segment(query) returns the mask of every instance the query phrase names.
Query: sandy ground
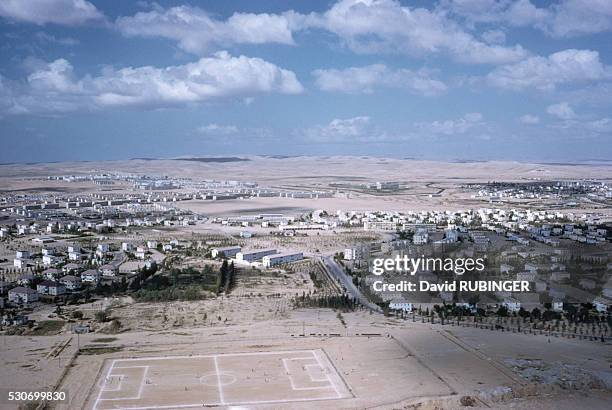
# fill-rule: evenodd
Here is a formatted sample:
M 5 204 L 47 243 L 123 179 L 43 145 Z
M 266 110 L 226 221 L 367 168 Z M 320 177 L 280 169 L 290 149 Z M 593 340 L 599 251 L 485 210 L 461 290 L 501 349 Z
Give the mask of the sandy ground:
M 234 180 L 256 182 L 262 187 L 292 190 L 320 190 L 338 192 L 333 198 L 307 199 L 275 198 L 255 198 L 247 200 L 213 201 L 190 201 L 178 205 L 211 216 L 245 213 L 278 212 L 296 215 L 316 209 L 337 210 L 455 210 L 490 206 L 486 200 L 471 197 L 474 192 L 461 188 L 461 184 L 486 182 L 490 180 L 524 182 L 540 180 L 596 179 L 605 181 L 612 179 L 612 165 L 563 165 L 496 162 L 455 163 L 361 157 L 297 157 L 280 159 L 260 157 L 249 157 L 249 161 L 220 163 L 214 163 L 168 160 L 145 160 L 9 165 L 0 165 L 0 191 L 17 192 L 38 192 L 51 195 L 55 193 L 127 192 L 132 189 L 122 182 L 108 187 L 96 186 L 89 182 L 70 182 L 26 179 L 45 177 L 49 175 L 87 175 L 104 172 L 128 173 L 144 175 L 171 176 L 201 180 Z M 398 181 L 406 187 L 400 191 L 383 195 L 357 189 L 335 188 L 335 184 L 363 184 L 378 181 Z M 563 208 L 567 212 L 600 212 L 610 214 L 609 209 L 586 201 L 573 208 Z M 507 204 L 495 205 L 501 207 L 534 206 L 528 201 L 514 200 Z M 428 197 L 440 191 L 440 196 Z
M 395 408 L 425 400 L 443 400 L 447 408 L 453 408 L 452 399 L 465 395 L 478 395 L 491 398 L 488 404 L 497 403 L 496 393 L 506 388 L 526 389 L 529 383 L 502 361 L 509 357 L 523 357 L 540 358 L 548 363 L 561 362 L 575 365 L 592 372 L 605 372 L 609 365 L 609 346 L 601 346 L 596 343 L 553 339 L 550 344 L 543 338 L 514 334 L 503 334 L 489 331 L 426 325 L 389 319 L 363 312 L 343 313 L 344 325 L 333 312 L 326 310 L 298 310 L 291 313 L 290 318 L 281 320 L 254 322 L 248 325 L 226 325 L 206 328 L 202 327 L 150 333 L 130 332 L 114 336 L 116 340 L 102 345 L 118 347 L 120 351 L 90 355 L 79 355 L 60 387 L 71 392 L 71 409 L 86 403 L 85 408 L 92 408 L 99 392 L 101 376 L 108 369 L 109 359 L 136 357 L 221 354 L 247 352 L 273 352 L 290 350 L 323 349 L 354 397 L 314 402 L 288 402 L 286 408 L 361 408 L 375 406 L 382 408 Z M 94 342 L 96 335 L 81 336 L 81 345 L 101 345 Z M 593 408 L 606 408 L 596 406 L 601 396 L 592 396 Z M 272 405 L 260 405 L 255 408 L 276 408 Z M 556 395 L 546 400 L 553 403 L 558 392 L 552 392 Z M 607 360 L 592 360 L 599 357 Z
M 377 158 L 373 157 L 308 157 L 268 158 L 267 157 L 247 157 L 250 161 L 217 163 L 168 160 L 144 160 L 60 163 L 1 165 L 1 175 L 9 177 L 27 177 L 52 175 L 88 174 L 110 169 L 116 172 L 138 173 L 214 179 L 254 180 L 258 182 L 270 184 L 297 184 L 301 181 L 361 181 L 375 179 L 386 181 L 392 180 L 407 181 L 488 181 L 494 175 L 496 180 L 515 181 L 539 178 L 610 178 L 610 165 L 578 165 L 536 164 L 494 161 L 488 162 L 457 163 Z

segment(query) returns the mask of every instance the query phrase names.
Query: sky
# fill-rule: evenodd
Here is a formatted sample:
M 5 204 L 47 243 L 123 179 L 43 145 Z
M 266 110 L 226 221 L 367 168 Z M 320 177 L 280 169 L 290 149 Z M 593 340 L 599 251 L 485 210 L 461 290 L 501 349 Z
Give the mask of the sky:
M 196 1 L 0 0 L 0 163 L 103 160 L 192 156 L 262 155 L 362 155 L 441 160 L 502 160 L 555 162 L 612 161 L 612 0 L 449 0 L 427 1 L 371 0 L 308 1 L 252 0 Z

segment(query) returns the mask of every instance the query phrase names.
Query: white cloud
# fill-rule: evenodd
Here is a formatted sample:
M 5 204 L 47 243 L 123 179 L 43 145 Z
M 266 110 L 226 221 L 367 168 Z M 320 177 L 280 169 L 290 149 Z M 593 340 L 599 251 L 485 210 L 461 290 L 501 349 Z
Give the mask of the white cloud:
M 83 0 L 2 0 L 0 3 L 0 16 L 13 20 L 32 23 L 39 25 L 43 25 L 49 23 L 54 24 L 71 26 L 80 25 L 94 21 L 104 21 L 104 15 L 90 2 Z
M 612 3 L 608 0 L 566 0 L 557 5 L 551 7 L 554 11 L 554 16 L 548 28 L 548 32 L 555 37 L 566 37 L 610 31 L 612 30 Z
M 497 87 L 513 89 L 534 88 L 541 90 L 554 90 L 557 85 L 571 83 L 600 80 L 612 77 L 612 69 L 601 62 L 597 51 L 568 49 L 554 53 L 547 57 L 535 56 L 517 63 L 498 67 L 487 76 L 488 82 Z
M 608 0 L 562 0 L 547 7 L 538 7 L 529 0 L 444 0 L 440 8 L 449 11 L 453 14 L 464 18 L 470 23 L 500 23 L 518 27 L 527 26 L 534 27 L 553 37 L 567 37 L 604 32 L 612 30 L 612 3 Z
M 59 59 L 45 65 L 30 74 L 25 83 L 13 82 L 10 88 L 11 106 L 4 112 L 46 113 L 51 112 L 64 112 L 82 109 L 91 109 L 112 106 L 140 106 L 154 108 L 200 102 L 222 97 L 247 97 L 255 94 L 270 93 L 295 94 L 303 92 L 303 88 L 293 72 L 286 70 L 259 58 L 249 58 L 244 56 L 234 57 L 225 52 L 219 52 L 214 55 L 188 64 L 161 68 L 146 66 L 134 68 L 130 67 L 119 69 L 105 68 L 99 76 L 87 75 L 81 78 L 76 78 L 71 64 L 66 59 Z
M 289 21 L 284 15 L 266 14 L 235 13 L 224 21 L 214 19 L 205 11 L 197 7 L 185 6 L 179 6 L 166 9 L 157 6 L 153 9 L 145 12 L 138 12 L 133 16 L 119 17 L 115 24 L 118 30 L 126 36 L 153 37 L 160 37 L 177 41 L 181 49 L 194 54 L 203 54 L 207 52 L 211 44 L 223 45 L 240 44 L 256 44 L 271 43 L 294 44 L 291 31 L 289 27 Z
M 570 120 L 576 118 L 576 115 L 571 106 L 566 102 L 561 102 L 561 103 L 550 105 L 546 108 L 547 113 L 560 119 L 565 120 Z
M 223 125 L 212 123 L 207 125 L 198 127 L 197 130 L 200 134 L 216 136 L 223 135 L 230 135 L 239 133 L 239 128 L 234 125 Z
M 346 119 L 334 119 L 325 125 L 319 126 L 315 126 L 302 130 L 295 131 L 299 136 L 311 141 L 325 143 L 356 142 L 372 142 L 386 139 L 386 134 L 371 124 L 370 117 L 366 116 L 358 116 Z
M 484 124 L 482 113 L 467 113 L 461 118 L 453 120 L 426 122 L 415 123 L 416 128 L 429 133 L 441 135 L 450 135 L 463 134 L 473 128 Z
M 366 53 L 395 52 L 414 54 L 448 54 L 458 61 L 468 63 L 489 63 L 496 64 L 514 62 L 523 59 L 528 53 L 519 45 L 508 47 L 496 45 L 489 45 L 478 40 L 471 34 L 462 29 L 458 24 L 447 18 L 444 12 L 433 11 L 423 8 L 413 8 L 402 6 L 398 0 L 340 0 L 324 13 L 305 16 L 293 15 L 293 26 L 297 28 L 317 27 L 325 29 L 339 36 L 349 48 L 356 52 Z
M 519 61 L 527 56 L 528 52 L 519 45 L 511 46 L 498 45 L 502 39 L 500 33 L 490 33 L 486 42 L 480 41 L 447 16 L 445 10 L 403 7 L 398 0 L 340 0 L 324 13 L 301 14 L 292 10 L 279 14 L 257 14 L 235 13 L 226 20 L 216 20 L 200 7 L 180 6 L 165 9 L 155 4 L 151 10 L 139 12 L 132 16 L 119 17 L 114 24 L 125 36 L 159 37 L 176 41 L 181 49 L 199 55 L 206 53 L 213 44 L 224 46 L 235 44 L 254 44 L 271 43 L 294 44 L 293 33 L 301 30 L 316 29 L 325 30 L 335 34 L 353 51 L 363 53 L 405 53 L 413 55 L 446 54 L 460 62 L 501 64 Z
M 540 118 L 537 116 L 529 114 L 525 114 L 519 118 L 519 122 L 530 125 L 538 124 L 540 122 Z
M 369 66 L 357 67 L 353 67 L 339 70 L 337 69 L 322 69 L 316 70 L 312 73 L 316 78 L 316 84 L 322 91 L 334 91 L 358 94 L 364 94 L 372 93 L 376 87 L 385 87 L 406 89 L 414 93 L 429 96 L 433 96 L 441 94 L 447 90 L 447 86 L 441 81 L 430 78 L 429 74 L 424 70 L 416 72 L 405 69 L 392 70 L 383 64 L 374 64 Z
M 327 138 L 346 137 L 356 137 L 362 135 L 364 131 L 370 122 L 370 118 L 367 116 L 359 116 L 347 119 L 335 119 L 325 126 L 320 129 L 322 136 Z

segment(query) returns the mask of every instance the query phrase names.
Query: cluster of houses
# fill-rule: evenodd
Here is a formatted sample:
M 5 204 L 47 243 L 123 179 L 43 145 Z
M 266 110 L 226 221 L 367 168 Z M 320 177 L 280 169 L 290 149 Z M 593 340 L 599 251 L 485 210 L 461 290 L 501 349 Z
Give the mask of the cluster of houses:
M 160 248 L 165 251 L 171 251 L 181 246 L 179 242 L 175 240 L 162 244 L 154 240 L 149 240 L 143 245 L 135 246 L 128 242 L 121 243 L 121 251 L 112 251 L 108 243 L 99 243 L 94 250 L 86 250 L 75 244 L 68 245 L 66 249 L 59 250 L 51 247 L 43 247 L 41 251 L 34 253 L 27 250 L 17 250 L 14 259 L 14 267 L 25 272 L 12 283 L 0 281 L 0 294 L 8 296 L 8 301 L 19 305 L 28 304 L 38 301 L 42 296 L 56 297 L 80 291 L 86 286 L 95 286 L 103 279 L 112 280 L 120 274 L 120 265 L 125 261 L 127 253 L 133 253 L 134 257 L 144 261 L 144 267 L 151 268 L 156 263 L 150 258 L 151 250 Z
M 591 303 L 598 312 L 606 314 L 612 305 L 612 278 L 608 277 L 612 269 L 609 252 L 601 251 L 575 252 L 562 248 L 555 248 L 548 250 L 540 250 L 518 245 L 513 245 L 508 249 L 501 251 L 496 258 L 500 265 L 487 266 L 485 271 L 487 279 L 529 281 L 529 292 L 519 292 L 499 291 L 479 294 L 481 304 L 489 306 L 505 306 L 509 312 L 517 312 L 522 308 L 530 311 L 536 308 L 542 309 L 543 303 L 551 303 L 553 311 L 562 311 L 565 302 L 578 303 Z M 394 292 L 379 295 L 386 301 L 390 301 L 389 308 L 397 310 L 410 311 L 415 300 L 407 301 L 401 293 Z M 352 261 L 369 258 L 372 247 L 357 246 L 344 250 L 344 259 Z M 441 291 L 434 295 L 428 294 L 428 302 L 453 304 L 456 296 L 453 292 Z M 418 279 L 437 283 L 439 279 L 435 272 L 419 271 Z M 377 277 L 371 275 L 366 278 L 366 285 L 370 286 Z M 399 250 L 395 249 L 389 252 L 406 252 L 407 246 Z
M 432 211 L 410 212 L 382 211 L 374 212 L 338 211 L 332 221 L 327 218 L 326 223 L 330 226 L 363 227 L 365 231 L 414 232 L 413 241 L 416 245 L 430 242 L 430 234 L 443 227 L 446 235 L 437 243 L 451 243 L 456 241 L 461 233 L 475 230 L 492 231 L 505 236 L 509 239 L 527 245 L 531 239 L 554 246 L 559 245 L 559 239 L 565 239 L 591 245 L 605 243 L 609 234 L 607 227 L 600 223 L 597 217 L 584 215 L 580 217 L 553 211 L 537 211 L 517 209 L 510 210 L 491 208 L 480 208 L 475 210 L 459 211 Z M 474 241 L 485 240 L 482 236 L 475 238 L 469 236 Z
M 0 239 L 12 236 L 41 235 L 33 239 L 34 242 L 45 243 L 53 241 L 51 234 L 60 234 L 64 233 L 94 231 L 99 232 L 111 230 L 115 228 L 142 227 L 167 226 L 182 226 L 195 225 L 200 217 L 192 215 L 183 215 L 183 211 L 177 211 L 173 208 L 155 203 L 154 205 L 138 205 L 129 207 L 133 213 L 156 213 L 160 216 L 127 216 L 122 218 L 110 217 L 125 213 L 115 210 L 99 209 L 92 215 L 88 215 L 86 220 L 82 215 L 78 215 L 79 220 L 40 223 L 36 222 L 26 223 L 17 223 L 14 227 L 6 226 L 0 228 Z M 43 215 L 30 215 L 32 219 Z
M 597 181 L 581 180 L 583 181 L 562 181 L 519 183 L 494 183 L 483 185 L 470 186 L 470 188 L 476 188 L 478 192 L 472 197 L 481 198 L 485 198 L 491 201 L 498 201 L 508 199 L 542 199 L 573 200 L 585 196 L 596 199 L 608 199 L 612 198 L 612 187 L 603 182 Z

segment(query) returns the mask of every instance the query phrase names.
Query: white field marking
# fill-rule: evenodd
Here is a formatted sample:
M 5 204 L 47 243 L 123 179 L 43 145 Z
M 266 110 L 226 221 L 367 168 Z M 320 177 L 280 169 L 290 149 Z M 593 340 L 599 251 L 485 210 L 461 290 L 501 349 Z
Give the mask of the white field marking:
M 314 355 L 315 350 L 304 350 L 284 351 L 280 351 L 266 352 L 256 352 L 234 353 L 221 354 L 209 355 L 190 355 L 172 356 L 140 357 L 131 358 L 127 359 L 117 359 L 113 362 L 145 361 L 150 360 L 160 360 L 183 359 L 203 358 L 222 357 L 245 356 L 261 356 L 272 355 L 295 354 L 303 354 L 307 352 Z
M 247 405 L 271 404 L 280 403 L 305 402 L 315 401 L 332 400 L 339 398 L 335 396 L 330 396 L 328 397 L 307 398 L 289 399 L 268 400 L 256 401 L 232 401 L 224 403 L 216 402 L 208 402 L 203 404 L 202 402 L 194 404 L 168 405 L 167 406 L 161 405 L 157 405 L 138 407 L 132 407 L 118 408 L 116 409 L 135 410 L 164 409 L 191 408 L 207 406 L 224 406 Z
M 110 383 L 107 379 L 104 383 L 101 387 L 104 392 L 107 392 L 120 391 L 122 382 L 125 375 L 119 374 L 113 374 L 112 376 L 108 376 L 111 378 Z M 108 388 L 108 386 L 113 384 L 113 381 L 116 376 L 118 378 L 118 382 L 116 386 L 112 388 Z
M 326 369 L 321 363 L 320 359 L 315 350 L 293 350 L 291 351 L 257 352 L 245 353 L 234 353 L 211 355 L 193 355 L 171 356 L 142 357 L 126 359 L 115 359 L 109 367 L 106 377 L 108 377 L 116 362 L 144 361 L 151 360 L 191 359 L 196 358 L 212 358 L 238 356 L 261 356 L 287 354 L 310 353 L 316 360 L 321 368 Z M 335 383 L 329 378 L 329 374 L 327 374 L 328 379 L 336 394 L 335 396 L 330 396 L 311 398 L 285 399 L 274 400 L 215 402 L 204 403 L 204 405 L 209 406 L 231 405 L 266 404 L 316 401 L 337 399 L 342 397 Z M 158 405 L 151 406 L 137 407 L 131 406 L 125 409 L 134 410 L 161 409 L 170 409 L 202 407 L 203 402 L 192 404 Z M 96 410 L 102 393 L 102 389 L 98 394 L 98 397 L 94 403 L 93 410 Z M 135 367 L 149 367 L 147 366 L 132 366 Z M 122 399 L 113 399 L 118 401 Z
M 219 398 L 220 398 L 221 405 L 225 405 L 226 404 L 224 399 L 223 388 L 221 381 L 221 374 L 219 368 L 217 356 L 213 356 L 218 385 Z
M 320 365 L 324 372 L 326 376 L 336 393 L 337 397 L 337 398 L 341 398 L 342 396 L 335 383 L 332 379 L 329 373 L 329 371 L 325 372 L 326 367 L 323 366 L 319 357 L 314 351 L 315 350 L 311 351 L 317 362 Z
M 307 369 L 307 373 L 312 381 L 315 382 L 320 382 L 329 381 L 329 377 L 326 373 L 324 368 L 321 368 L 319 364 L 309 364 L 305 365 L 305 367 Z M 321 372 L 325 377 L 321 378 L 317 378 L 313 377 L 313 374 L 311 370 L 312 367 L 320 368 Z
M 104 379 L 104 383 L 101 387 L 93 407 L 93 410 L 96 410 L 102 393 L 105 385 L 106 385 L 106 380 L 108 380 L 108 378 L 113 367 L 116 361 L 117 360 L 113 360 L 107 371 L 106 375 Z
M 99 401 L 103 401 L 126 400 L 140 400 L 142 397 L 142 392 L 145 382 L 147 373 L 149 369 L 149 366 L 135 366 L 132 368 L 145 368 L 144 372 L 141 378 L 138 390 L 138 397 L 130 397 L 112 398 L 106 399 L 102 398 L 98 398 Z M 114 389 L 112 390 L 103 390 L 106 391 L 119 391 L 122 389 Z M 132 367 L 122 367 L 116 369 L 129 369 Z M 113 375 L 128 376 L 120 373 L 117 374 L 113 373 Z
M 330 379 L 317 380 L 313 379 L 309 371 L 307 373 L 310 377 L 311 381 L 319 382 L 328 381 L 328 386 L 308 387 L 296 387 L 293 377 L 290 375 L 290 371 L 287 365 L 287 361 L 309 360 L 313 360 L 313 357 L 301 357 L 299 358 L 282 358 L 283 365 L 287 373 L 289 373 L 288 377 L 293 391 L 312 390 L 325 390 L 333 388 L 333 386 L 329 380 Z M 308 364 L 303 366 L 307 368 L 309 367 L 314 366 L 319 367 L 321 365 L 315 364 Z

